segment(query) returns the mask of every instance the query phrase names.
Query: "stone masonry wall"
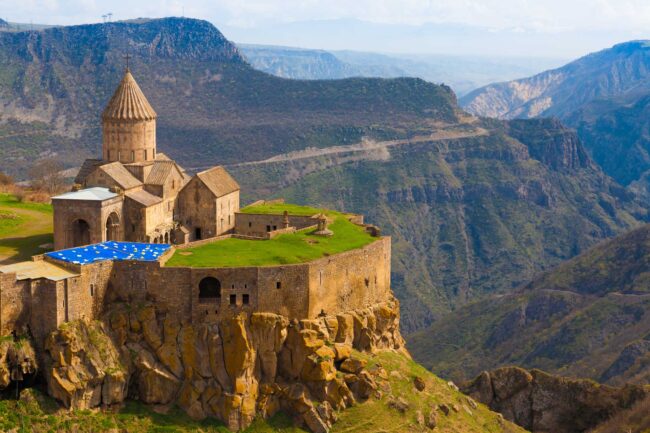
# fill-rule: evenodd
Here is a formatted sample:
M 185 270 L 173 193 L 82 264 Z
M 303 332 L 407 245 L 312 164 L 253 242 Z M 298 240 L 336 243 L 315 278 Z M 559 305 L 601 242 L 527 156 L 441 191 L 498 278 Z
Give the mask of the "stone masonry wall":
M 283 228 L 284 219 L 284 215 L 262 214 L 236 213 L 235 222 L 235 233 L 246 236 L 262 238 L 266 238 L 269 232 L 278 230 Z M 315 225 L 317 221 L 309 216 L 296 216 L 289 215 L 289 226 L 294 227 L 299 230 L 305 228 Z

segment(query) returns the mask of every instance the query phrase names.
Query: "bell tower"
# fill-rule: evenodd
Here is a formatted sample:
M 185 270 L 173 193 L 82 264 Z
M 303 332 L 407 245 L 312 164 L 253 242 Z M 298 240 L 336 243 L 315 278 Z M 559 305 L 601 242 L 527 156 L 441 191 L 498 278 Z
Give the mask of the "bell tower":
M 154 160 L 156 155 L 156 121 L 157 115 L 136 82 L 127 66 L 123 78 L 104 111 L 102 115 L 103 149 L 102 160 L 111 162 L 118 161 L 125 164 L 146 162 Z

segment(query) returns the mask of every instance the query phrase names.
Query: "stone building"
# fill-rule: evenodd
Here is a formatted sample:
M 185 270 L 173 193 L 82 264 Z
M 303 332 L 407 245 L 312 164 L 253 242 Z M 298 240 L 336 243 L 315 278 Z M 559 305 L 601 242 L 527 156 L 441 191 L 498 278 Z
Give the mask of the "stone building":
M 223 167 L 215 167 L 191 177 L 176 163 L 156 150 L 156 123 L 157 115 L 128 69 L 102 115 L 102 128 L 103 134 L 102 159 L 85 160 L 76 178 L 74 191 L 53 197 L 54 219 L 54 240 L 55 250 L 112 240 L 119 241 L 180 244 L 193 240 L 215 237 L 234 230 L 235 213 L 239 210 L 239 186 Z

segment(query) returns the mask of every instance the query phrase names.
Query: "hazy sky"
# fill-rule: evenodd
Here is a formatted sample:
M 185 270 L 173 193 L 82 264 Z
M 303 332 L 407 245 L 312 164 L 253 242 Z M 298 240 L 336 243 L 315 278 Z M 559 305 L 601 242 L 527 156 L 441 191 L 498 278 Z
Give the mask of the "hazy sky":
M 15 22 L 58 24 L 74 24 L 101 22 L 103 13 L 113 12 L 113 20 L 141 17 L 184 16 L 209 20 L 222 30 L 226 36 L 237 42 L 302 46 L 314 48 L 409 52 L 572 57 L 630 39 L 650 38 L 650 0 L 257 0 L 110 0 L 0 0 L 0 17 Z

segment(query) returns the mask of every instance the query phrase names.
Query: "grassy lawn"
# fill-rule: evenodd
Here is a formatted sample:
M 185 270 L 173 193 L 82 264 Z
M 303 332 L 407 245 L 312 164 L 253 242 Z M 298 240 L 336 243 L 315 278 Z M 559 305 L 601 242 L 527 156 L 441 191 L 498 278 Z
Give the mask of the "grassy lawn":
M 345 216 L 338 214 L 333 223 L 329 225 L 329 229 L 333 231 L 334 235 L 330 237 L 322 237 L 313 235 L 313 230 L 305 230 L 291 234 L 282 235 L 270 240 L 258 240 L 228 239 L 222 240 L 192 248 L 177 250 L 173 257 L 167 262 L 165 266 L 220 267 L 261 266 L 270 265 L 302 263 L 330 255 L 362 247 L 376 240 L 361 227 L 354 224 L 347 220 Z
M 32 203 L 21 203 L 14 196 L 7 194 L 0 194 L 0 265 L 27 259 L 33 255 L 45 252 L 38 246 L 52 242 L 52 208 L 50 204 Z
M 322 212 L 328 215 L 335 214 L 340 214 L 340 213 L 332 211 L 305 206 L 283 203 L 276 204 L 265 204 L 253 206 L 248 206 L 240 210 L 241 213 L 260 214 L 283 214 L 286 210 L 289 215 L 304 216 L 311 216 Z

